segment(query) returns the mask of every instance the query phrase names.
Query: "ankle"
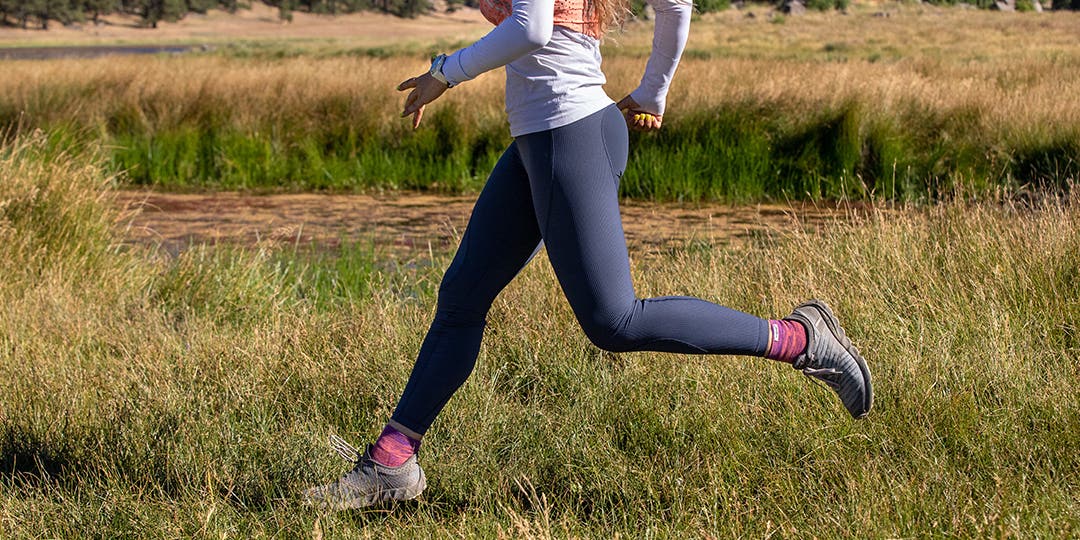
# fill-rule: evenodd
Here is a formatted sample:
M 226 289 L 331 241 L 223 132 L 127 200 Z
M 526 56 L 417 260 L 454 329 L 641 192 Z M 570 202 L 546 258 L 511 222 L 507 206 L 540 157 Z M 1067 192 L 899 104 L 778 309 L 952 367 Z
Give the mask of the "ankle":
M 420 440 L 411 438 L 393 427 L 386 425 L 370 451 L 370 457 L 379 464 L 389 467 L 398 467 L 403 464 L 419 450 Z
M 808 336 L 806 328 L 796 320 L 768 320 L 769 340 L 765 356 L 767 358 L 788 363 L 792 363 L 807 350 Z

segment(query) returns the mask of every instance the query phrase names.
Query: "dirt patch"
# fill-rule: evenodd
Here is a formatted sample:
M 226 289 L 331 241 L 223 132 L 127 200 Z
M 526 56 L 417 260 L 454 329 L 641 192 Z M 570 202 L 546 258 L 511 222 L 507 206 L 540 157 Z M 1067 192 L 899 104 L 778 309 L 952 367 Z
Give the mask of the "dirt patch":
M 173 254 L 195 244 L 219 244 L 289 246 L 332 248 L 343 242 L 372 242 L 398 255 L 452 250 L 466 227 L 475 197 L 454 197 L 412 193 L 383 196 L 343 194 L 299 194 L 253 195 L 237 193 L 188 194 L 124 191 L 117 194 L 117 204 L 135 212 L 126 236 L 129 242 L 161 246 Z M 750 237 L 790 227 L 816 227 L 851 214 L 851 207 L 759 205 L 738 206 L 627 202 L 622 205 L 623 220 L 630 251 L 639 254 L 657 254 L 698 241 L 720 244 L 743 241 Z

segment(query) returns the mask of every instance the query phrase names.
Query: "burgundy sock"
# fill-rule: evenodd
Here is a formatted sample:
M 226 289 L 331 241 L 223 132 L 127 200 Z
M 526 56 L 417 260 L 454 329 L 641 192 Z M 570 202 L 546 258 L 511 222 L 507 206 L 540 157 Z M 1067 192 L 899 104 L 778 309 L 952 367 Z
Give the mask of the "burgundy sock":
M 769 342 L 765 357 L 784 362 L 791 363 L 806 350 L 808 338 L 806 329 L 802 324 L 796 321 L 784 320 L 769 320 Z
M 417 452 L 420 446 L 420 441 L 411 438 L 392 427 L 387 425 L 382 431 L 376 442 L 372 447 L 370 456 L 375 461 L 382 465 L 389 467 L 398 467 L 405 463 L 409 458 Z

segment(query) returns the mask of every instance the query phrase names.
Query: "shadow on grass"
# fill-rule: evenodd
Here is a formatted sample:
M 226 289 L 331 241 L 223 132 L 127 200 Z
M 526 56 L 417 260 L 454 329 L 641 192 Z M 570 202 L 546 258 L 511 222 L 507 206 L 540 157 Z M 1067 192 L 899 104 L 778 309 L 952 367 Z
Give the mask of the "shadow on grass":
M 3 427 L 3 432 L 0 436 L 0 477 L 19 485 L 35 485 L 51 479 L 62 479 L 77 468 L 70 445 L 63 442 L 57 443 L 43 439 L 36 433 L 22 426 L 9 425 Z

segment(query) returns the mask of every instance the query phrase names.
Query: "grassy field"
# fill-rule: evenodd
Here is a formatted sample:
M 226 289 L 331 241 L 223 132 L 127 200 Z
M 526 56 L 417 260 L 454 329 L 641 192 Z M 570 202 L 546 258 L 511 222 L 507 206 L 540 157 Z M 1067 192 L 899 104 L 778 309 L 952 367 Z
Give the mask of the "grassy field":
M 832 394 L 783 366 L 760 359 L 601 353 L 580 331 L 542 254 L 496 301 L 475 373 L 436 422 L 420 453 L 430 484 L 420 501 L 372 511 L 328 515 L 299 504 L 302 489 L 334 479 L 348 467 L 326 445 L 333 432 L 359 445 L 373 438 L 393 409 L 434 311 L 436 286 L 451 254 L 395 255 L 369 242 L 311 249 L 267 241 L 252 247 L 193 245 L 177 252 L 126 242 L 131 217 L 111 201 L 131 184 L 196 191 L 208 188 L 475 191 L 507 137 L 496 74 L 451 91 L 416 134 L 394 115 L 401 98 L 388 89 L 423 66 L 426 44 L 386 48 L 349 40 L 249 41 L 197 56 L 0 63 L 0 166 L 0 538 L 215 537 L 778 538 L 1077 537 L 1080 530 L 1080 195 L 1067 192 L 1080 160 L 1080 52 L 1077 14 L 1013 15 L 905 6 L 892 17 L 874 17 L 871 9 L 775 20 L 734 11 L 699 22 L 673 92 L 663 134 L 635 138 L 624 194 L 659 199 L 865 198 L 870 202 L 826 227 L 793 226 L 733 243 L 684 242 L 657 256 L 632 258 L 639 295 L 691 294 L 763 316 L 781 316 L 809 296 L 829 301 L 874 370 L 875 409 L 865 421 L 851 421 Z M 632 89 L 643 65 L 649 28 L 635 25 L 605 50 L 611 96 Z
M 639 199 L 734 200 L 849 198 L 922 199 L 961 190 L 980 195 L 1037 188 L 1064 189 L 1080 175 L 1080 49 L 1080 13 L 1010 14 L 924 7 L 891 8 L 894 16 L 878 17 L 870 8 L 784 19 L 733 11 L 697 22 L 669 100 L 669 115 L 661 134 L 635 137 L 622 193 Z M 509 139 L 502 109 L 502 77 L 493 73 L 453 90 L 431 108 L 425 127 L 413 133 L 397 115 L 403 96 L 391 90 L 397 82 L 425 68 L 425 52 L 454 49 L 461 42 L 445 41 L 379 46 L 343 39 L 241 42 L 198 56 L 0 62 L 7 76 L 0 80 L 0 127 L 42 128 L 65 146 L 105 145 L 110 171 L 125 171 L 125 182 L 171 189 L 367 190 L 424 189 L 447 192 L 476 192 Z M 608 93 L 617 99 L 636 86 L 648 49 L 649 25 L 633 24 L 605 46 Z
M 421 501 L 388 510 L 327 515 L 299 505 L 302 488 L 333 479 L 346 468 L 325 445 L 330 432 L 359 443 L 374 436 L 393 408 L 433 310 L 435 286 L 448 254 L 414 262 L 381 257 L 378 246 L 352 245 L 331 252 L 193 247 L 173 257 L 150 248 L 124 247 L 120 237 L 126 219 L 108 202 L 118 181 L 107 173 L 107 155 L 57 156 L 45 134 L 7 142 L 0 150 L 0 459 L 0 534 L 3 538 L 228 537 L 510 537 L 1073 537 L 1079 533 L 1080 427 L 1080 212 L 1075 199 L 1027 207 L 955 201 L 919 208 L 881 207 L 814 233 L 793 226 L 789 233 L 760 236 L 748 245 L 710 246 L 695 243 L 634 265 L 640 295 L 692 293 L 761 315 L 780 316 L 808 296 L 828 298 L 873 366 L 877 404 L 867 421 L 851 422 L 831 394 L 788 369 L 759 359 L 604 353 L 591 346 L 574 321 L 545 260 L 536 260 L 496 302 L 476 371 L 427 436 L 421 458 L 431 481 Z

